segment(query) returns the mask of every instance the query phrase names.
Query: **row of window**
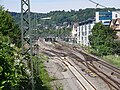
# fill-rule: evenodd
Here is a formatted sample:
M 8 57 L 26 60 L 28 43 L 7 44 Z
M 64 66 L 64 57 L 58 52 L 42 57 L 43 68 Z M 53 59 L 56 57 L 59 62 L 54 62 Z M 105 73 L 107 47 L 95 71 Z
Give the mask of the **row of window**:
M 81 36 L 90 35 L 91 34 L 91 30 L 87 31 L 86 29 L 86 31 L 82 32 L 84 31 L 79 31 L 78 36 L 83 35 Z
M 79 43 L 86 46 L 89 46 L 89 40 L 88 36 L 91 34 L 91 30 L 94 25 L 93 21 L 92 23 L 86 24 L 79 26 L 78 30 L 77 31 L 77 35 L 78 33 L 77 37 L 78 35 L 77 42 Z

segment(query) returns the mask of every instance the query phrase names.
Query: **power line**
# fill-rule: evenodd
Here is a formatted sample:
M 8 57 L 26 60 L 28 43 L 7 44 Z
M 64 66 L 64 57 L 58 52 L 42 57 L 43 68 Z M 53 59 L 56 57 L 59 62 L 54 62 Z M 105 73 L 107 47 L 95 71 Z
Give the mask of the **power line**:
M 92 0 L 88 0 L 91 2 L 97 5 L 96 6 L 96 7 L 99 6 L 106 8 L 109 8 L 105 6 Z
M 99 6 L 106 8 L 110 8 L 103 5 L 92 0 L 88 0 L 91 2 L 97 5 L 96 6 L 96 7 Z M 117 10 L 116 13 L 120 14 L 119 10 L 118 12 Z

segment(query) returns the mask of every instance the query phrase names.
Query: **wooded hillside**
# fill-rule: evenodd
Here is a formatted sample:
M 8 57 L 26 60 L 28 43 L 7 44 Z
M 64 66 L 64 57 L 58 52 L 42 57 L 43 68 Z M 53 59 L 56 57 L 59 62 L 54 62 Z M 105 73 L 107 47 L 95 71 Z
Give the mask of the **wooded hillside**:
M 73 10 L 69 11 L 63 11 L 65 10 L 61 11 L 50 11 L 49 13 L 33 13 L 32 11 L 31 16 L 32 20 L 34 19 L 34 15 L 36 14 L 37 16 L 37 20 L 39 24 L 50 26 L 56 26 L 56 25 L 60 26 L 66 24 L 70 24 L 70 25 L 74 23 L 72 22 L 78 21 L 78 22 L 86 20 L 90 18 L 94 18 L 95 16 L 95 12 L 98 11 L 120 11 L 120 9 L 110 8 L 106 8 L 102 9 L 98 8 L 97 9 L 93 8 L 87 8 L 85 9 L 80 9 L 77 11 Z M 20 13 L 12 12 L 9 13 L 13 16 L 14 16 L 16 22 L 19 23 L 20 21 Z M 44 19 L 42 18 L 46 18 L 48 17 L 52 18 L 48 20 L 49 19 Z

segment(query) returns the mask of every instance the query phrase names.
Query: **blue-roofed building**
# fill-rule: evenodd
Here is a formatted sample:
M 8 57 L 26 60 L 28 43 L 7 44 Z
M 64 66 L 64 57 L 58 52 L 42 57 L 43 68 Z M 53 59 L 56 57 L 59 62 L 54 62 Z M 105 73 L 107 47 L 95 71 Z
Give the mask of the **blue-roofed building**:
M 119 11 L 115 11 L 111 12 L 109 11 L 107 12 L 96 12 L 96 18 L 95 16 L 96 20 L 96 23 L 101 22 L 104 24 L 102 25 L 109 25 L 110 21 L 113 19 L 120 18 L 120 12 Z

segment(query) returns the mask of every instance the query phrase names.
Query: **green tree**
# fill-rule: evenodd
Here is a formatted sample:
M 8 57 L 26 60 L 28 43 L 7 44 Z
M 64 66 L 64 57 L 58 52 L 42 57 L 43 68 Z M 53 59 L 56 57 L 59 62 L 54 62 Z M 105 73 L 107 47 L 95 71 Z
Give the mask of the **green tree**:
M 92 52 L 95 54 L 100 56 L 114 54 L 115 53 L 114 49 L 115 43 L 114 41 L 116 34 L 117 33 L 110 28 L 108 27 L 110 26 L 105 26 L 101 23 L 96 23 L 92 30 L 92 34 L 89 36 L 90 44 L 94 51 Z
M 114 47 L 115 47 L 114 50 L 115 54 L 120 55 L 120 41 L 119 40 L 114 42 L 116 43 Z
M 28 78 L 29 74 L 25 72 L 29 69 L 27 67 L 27 70 L 24 64 L 23 64 L 21 60 L 22 58 L 22 56 L 20 52 L 21 52 L 19 48 L 15 46 L 16 42 L 17 42 L 17 38 L 20 36 L 18 26 L 15 25 L 12 18 L 8 12 L 4 10 L 4 8 L 0 6 L 0 90 L 20 90 L 24 87 L 25 88 L 28 83 Z M 15 44 L 12 44 L 13 43 Z
M 20 44 L 20 35 L 21 37 L 19 26 L 15 24 L 12 17 L 8 12 L 9 11 L 4 10 L 4 9 L 1 5 L 0 8 L 0 31 L 3 35 L 11 37 L 10 38 L 11 42 L 17 45 L 18 47 Z

